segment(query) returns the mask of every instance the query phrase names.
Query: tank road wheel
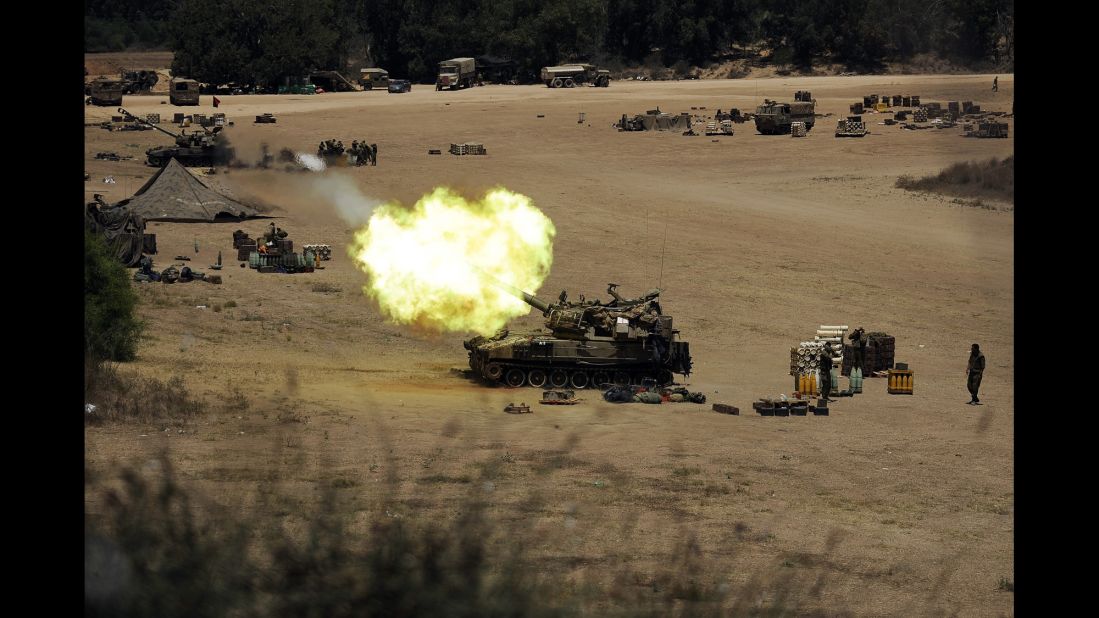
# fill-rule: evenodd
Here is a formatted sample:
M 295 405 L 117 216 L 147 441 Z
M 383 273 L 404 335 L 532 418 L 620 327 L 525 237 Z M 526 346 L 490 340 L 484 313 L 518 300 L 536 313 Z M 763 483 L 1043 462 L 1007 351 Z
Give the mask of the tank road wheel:
M 631 381 L 630 377 L 628 373 L 621 371 L 619 371 L 614 373 L 613 383 L 617 386 L 625 386 L 629 385 Z
M 547 375 L 545 371 L 541 369 L 531 369 L 528 373 L 528 381 L 531 387 L 540 388 L 544 386 L 547 380 Z
M 549 376 L 549 383 L 555 388 L 563 388 L 568 385 L 569 381 L 568 375 L 563 369 L 556 369 Z
M 582 371 L 573 372 L 570 378 L 570 385 L 576 389 L 584 389 L 590 384 L 589 375 Z
M 503 367 L 498 363 L 490 363 L 485 366 L 483 371 L 484 375 L 494 381 L 499 381 L 503 375 L 504 371 Z
M 672 373 L 668 370 L 665 369 L 658 372 L 656 378 L 658 385 L 663 386 L 671 385 L 674 381 L 674 377 Z
M 571 88 L 575 87 L 576 83 L 575 82 L 572 78 L 566 78 L 564 81 L 564 86 L 567 88 Z
M 564 81 L 559 77 L 555 77 L 551 82 L 550 87 L 553 88 L 562 88 Z
M 526 381 L 526 376 L 522 369 L 516 368 L 510 368 L 506 374 L 505 381 L 509 387 L 521 387 Z
M 609 373 L 605 371 L 597 371 L 592 377 L 592 386 L 601 388 L 605 385 L 611 384 L 611 377 Z

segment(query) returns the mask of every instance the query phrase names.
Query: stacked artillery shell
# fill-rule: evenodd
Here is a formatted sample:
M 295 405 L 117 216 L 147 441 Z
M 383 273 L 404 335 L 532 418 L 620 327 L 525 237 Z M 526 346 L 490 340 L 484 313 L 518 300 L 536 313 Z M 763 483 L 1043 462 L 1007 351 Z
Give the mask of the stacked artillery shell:
M 824 347 L 825 343 L 820 341 L 802 341 L 797 348 L 791 348 L 791 375 L 811 374 L 817 371 L 819 367 L 819 357 L 821 349 Z
M 845 337 L 849 327 L 846 325 L 839 325 L 833 326 L 827 325 L 823 325 L 818 328 L 815 339 L 825 344 L 832 353 L 833 362 L 842 363 Z

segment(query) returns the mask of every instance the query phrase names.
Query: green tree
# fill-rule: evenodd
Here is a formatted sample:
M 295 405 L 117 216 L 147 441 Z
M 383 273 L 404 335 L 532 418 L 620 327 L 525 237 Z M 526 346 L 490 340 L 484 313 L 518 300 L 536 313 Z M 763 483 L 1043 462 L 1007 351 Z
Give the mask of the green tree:
M 127 271 L 111 252 L 101 236 L 85 230 L 85 355 L 87 360 L 94 362 L 107 361 L 129 361 L 135 358 L 138 339 L 142 330 L 142 325 L 134 313 L 138 300 L 131 286 Z

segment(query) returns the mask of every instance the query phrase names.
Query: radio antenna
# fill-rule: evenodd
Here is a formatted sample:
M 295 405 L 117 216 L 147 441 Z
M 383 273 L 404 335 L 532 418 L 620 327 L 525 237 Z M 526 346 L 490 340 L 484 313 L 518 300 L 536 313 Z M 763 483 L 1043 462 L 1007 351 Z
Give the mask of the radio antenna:
M 664 233 L 664 237 L 662 251 L 660 271 L 660 275 L 658 281 L 658 288 L 662 287 L 661 286 L 665 252 L 666 248 L 667 232 L 668 223 L 666 222 Z

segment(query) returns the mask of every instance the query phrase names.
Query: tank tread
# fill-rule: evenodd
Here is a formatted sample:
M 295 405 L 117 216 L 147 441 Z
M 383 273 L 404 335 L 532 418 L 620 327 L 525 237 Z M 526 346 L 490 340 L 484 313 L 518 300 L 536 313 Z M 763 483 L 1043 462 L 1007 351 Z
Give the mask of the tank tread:
M 624 380 L 633 385 L 640 385 L 649 379 L 661 386 L 666 386 L 674 382 L 674 375 L 668 370 L 655 371 L 617 368 L 613 366 L 605 367 L 579 368 L 559 365 L 551 366 L 529 363 L 506 363 L 490 362 L 481 367 L 470 364 L 475 373 L 488 382 L 502 384 L 509 387 L 564 388 L 584 389 L 591 388 L 603 388 L 612 384 L 621 384 Z

